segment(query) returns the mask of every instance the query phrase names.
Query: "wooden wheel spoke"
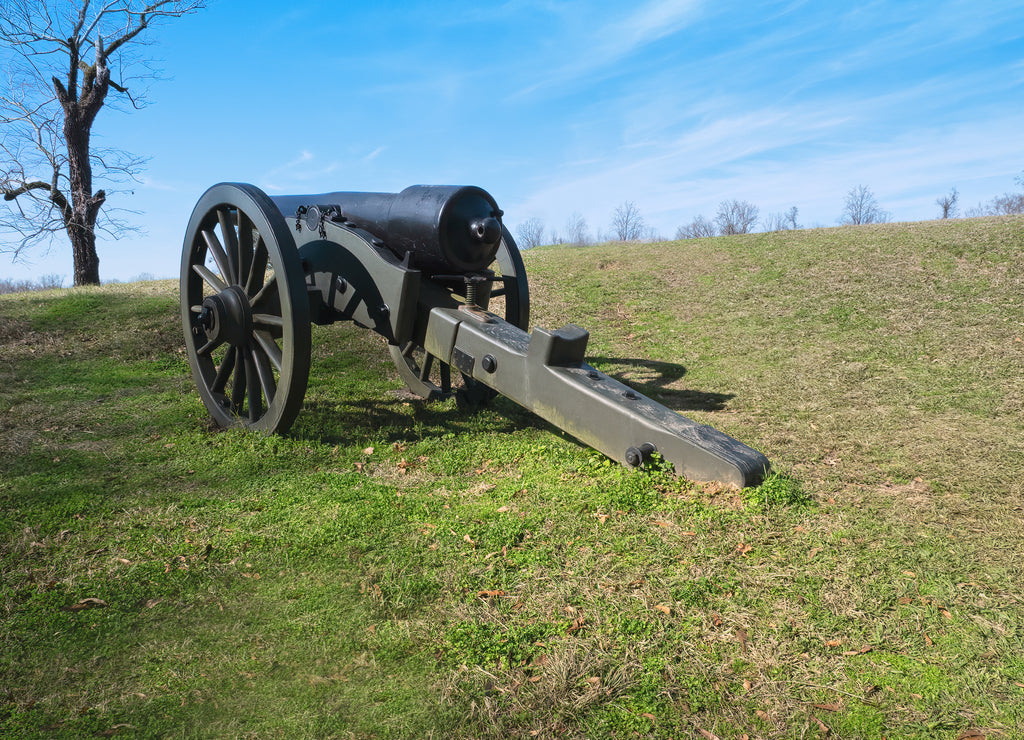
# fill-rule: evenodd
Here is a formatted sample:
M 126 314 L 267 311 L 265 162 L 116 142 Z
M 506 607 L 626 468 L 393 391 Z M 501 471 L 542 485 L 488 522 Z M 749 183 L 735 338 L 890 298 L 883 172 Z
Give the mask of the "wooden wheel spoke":
M 264 304 L 272 298 L 278 297 L 278 287 L 276 277 L 273 273 L 256 295 L 251 300 L 251 305 L 254 311 L 263 304 Z
M 252 296 L 254 291 L 256 291 L 263 287 L 268 259 L 267 245 L 261 236 L 257 241 L 254 248 L 252 260 L 249 267 L 249 273 L 244 287 L 247 295 Z
M 245 389 L 248 402 L 248 417 L 250 421 L 255 422 L 263 415 L 263 407 L 260 380 L 256 368 L 256 364 L 251 353 L 246 348 L 243 353 L 246 380 Z
M 279 329 L 283 329 L 285 323 L 283 317 L 274 314 L 254 313 L 252 317 L 254 325 L 272 327 Z
M 276 383 L 269 358 L 261 349 L 258 344 L 251 347 L 251 352 L 261 388 L 268 407 L 273 403 L 277 388 Z
M 227 284 L 222 281 L 217 275 L 204 265 L 200 264 L 193 264 L 192 269 L 197 274 L 215 291 L 219 293 L 227 289 Z
M 222 207 L 217 210 L 217 215 L 224 241 L 224 249 L 228 265 L 229 273 L 226 280 L 231 284 L 239 284 L 241 280 L 241 273 L 238 267 L 239 239 L 235 230 L 233 213 L 226 207 Z
M 233 371 L 235 366 L 237 350 L 234 346 L 229 346 L 224 359 L 217 371 L 216 377 L 210 387 L 214 394 L 223 395 L 227 382 Z
M 259 347 L 270 362 L 277 371 L 281 372 L 283 361 L 283 353 L 269 333 L 262 331 L 255 331 L 254 337 Z
M 207 341 L 204 345 L 196 350 L 198 355 L 209 355 L 223 344 L 225 340 L 221 338 L 211 340 Z
M 208 229 L 201 232 L 208 249 L 212 255 L 225 285 L 230 285 L 232 281 L 231 265 L 225 252 L 216 234 L 212 230 Z M 199 264 L 193 266 L 199 268 Z
M 419 375 L 420 381 L 426 381 L 429 379 L 432 368 L 434 357 L 429 354 L 425 354 L 420 370 Z
M 239 279 L 237 283 L 247 290 L 251 276 L 251 268 L 253 260 L 253 251 L 254 227 L 250 218 L 241 211 L 237 211 L 238 225 L 238 232 L 237 263 Z
M 441 390 L 443 394 L 450 394 L 452 390 L 451 379 L 451 370 L 449 364 L 442 363 L 440 368 L 441 384 Z

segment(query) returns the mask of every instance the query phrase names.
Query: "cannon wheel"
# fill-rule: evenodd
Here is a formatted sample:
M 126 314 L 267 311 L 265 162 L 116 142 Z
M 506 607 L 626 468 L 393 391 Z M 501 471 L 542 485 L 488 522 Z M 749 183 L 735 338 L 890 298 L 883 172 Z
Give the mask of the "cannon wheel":
M 214 421 L 221 427 L 240 426 L 268 433 L 283 433 L 290 427 L 301 407 L 307 384 L 310 365 L 310 315 L 303 271 L 295 243 L 280 212 L 263 192 L 250 184 L 221 183 L 210 188 L 197 203 L 187 229 L 183 249 L 180 280 L 181 312 L 186 345 L 193 376 L 203 401 Z
M 525 269 L 520 253 L 510 233 L 503 226 L 503 238 L 496 255 L 497 277 L 491 293 L 491 299 L 503 298 L 505 320 L 525 331 L 529 324 L 529 292 Z M 392 345 L 389 349 L 400 375 L 414 395 L 429 400 L 447 398 L 452 394 L 451 369 L 448 364 L 429 354 L 414 342 L 408 342 L 403 345 Z M 495 395 L 491 389 L 466 375 L 462 375 L 463 386 L 455 396 L 460 407 L 475 407 L 489 400 Z

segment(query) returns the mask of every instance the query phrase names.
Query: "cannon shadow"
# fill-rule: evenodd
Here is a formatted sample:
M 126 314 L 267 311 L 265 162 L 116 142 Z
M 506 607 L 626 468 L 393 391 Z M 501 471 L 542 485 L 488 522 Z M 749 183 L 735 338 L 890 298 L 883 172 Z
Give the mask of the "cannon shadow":
M 409 440 L 411 426 L 416 426 L 417 434 L 428 436 L 449 433 L 470 433 L 473 425 L 465 419 L 467 412 L 454 409 L 450 405 L 425 401 L 400 391 L 394 391 L 375 399 L 337 399 L 307 396 L 303 409 L 289 435 L 317 440 L 327 444 L 347 444 L 366 436 L 366 430 L 374 430 L 374 436 L 383 443 Z M 588 362 L 615 379 L 677 412 L 698 411 L 722 411 L 735 395 L 671 387 L 686 375 L 687 370 L 684 365 L 654 360 L 600 356 L 591 356 Z M 513 402 L 503 403 L 500 397 L 489 405 L 496 413 L 492 423 L 494 431 L 512 433 L 528 425 L 559 430 Z M 411 404 L 413 411 L 411 418 L 407 409 Z
M 670 387 L 686 375 L 687 369 L 682 365 L 663 361 L 601 356 L 593 356 L 587 359 L 593 365 L 615 379 L 654 399 L 675 411 L 720 411 L 725 409 L 728 401 L 735 398 L 735 394 L 728 394 L 708 392 L 691 389 L 680 389 Z
M 303 409 L 289 435 L 316 440 L 326 444 L 350 444 L 357 440 L 370 436 L 384 443 L 404 442 L 415 436 L 423 437 L 440 436 L 447 433 L 462 434 L 472 433 L 474 427 L 466 412 L 455 409 L 451 405 L 403 395 L 399 392 L 375 399 L 336 401 L 325 399 L 306 399 Z M 511 433 L 523 428 L 522 420 L 499 412 L 492 421 L 489 429 L 501 433 Z M 412 406 L 412 417 L 407 411 Z

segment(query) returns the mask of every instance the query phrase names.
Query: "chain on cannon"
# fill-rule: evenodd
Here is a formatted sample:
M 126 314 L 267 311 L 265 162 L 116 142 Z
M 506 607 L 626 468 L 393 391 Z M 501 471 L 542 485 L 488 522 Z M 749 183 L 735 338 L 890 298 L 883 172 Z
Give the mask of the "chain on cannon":
M 529 290 L 523 262 L 493 197 L 479 187 L 413 186 L 397 194 L 340 192 L 317 195 L 271 197 L 249 184 L 223 183 L 210 188 L 198 201 L 186 231 L 181 266 L 181 311 L 188 357 L 198 390 L 215 423 L 224 427 L 239 425 L 268 433 L 286 433 L 301 409 L 310 369 L 311 325 L 350 321 L 384 336 L 400 376 L 414 394 L 427 400 L 455 396 L 461 407 L 477 405 L 500 393 L 618 462 L 636 467 L 657 452 L 685 478 L 750 486 L 760 482 L 771 466 L 762 454 L 719 431 L 685 418 L 584 362 L 589 333 L 572 323 L 553 331 L 529 327 Z

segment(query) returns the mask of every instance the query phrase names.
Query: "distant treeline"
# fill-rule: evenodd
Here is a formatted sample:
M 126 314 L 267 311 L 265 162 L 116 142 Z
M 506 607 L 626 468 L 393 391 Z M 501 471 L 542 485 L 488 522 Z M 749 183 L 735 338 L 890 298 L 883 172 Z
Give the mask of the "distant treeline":
M 0 294 L 19 293 L 53 289 L 57 289 L 63 287 L 63 276 L 52 274 L 42 276 L 35 280 L 16 280 L 5 278 L 0 278 Z

